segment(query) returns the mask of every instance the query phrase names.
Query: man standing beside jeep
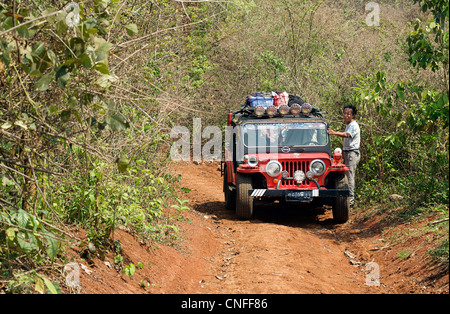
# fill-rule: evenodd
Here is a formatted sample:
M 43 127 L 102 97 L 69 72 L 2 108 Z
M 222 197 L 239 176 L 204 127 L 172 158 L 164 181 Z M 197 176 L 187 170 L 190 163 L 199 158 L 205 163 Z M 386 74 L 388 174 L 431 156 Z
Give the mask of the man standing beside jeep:
M 357 113 L 356 107 L 350 104 L 344 106 L 343 116 L 346 127 L 344 132 L 339 132 L 332 130 L 330 127 L 327 132 L 331 135 L 336 135 L 343 138 L 343 151 L 344 163 L 349 169 L 347 176 L 350 194 L 350 206 L 354 206 L 355 202 L 354 200 L 355 180 L 355 176 L 356 168 L 360 160 L 360 129 L 358 123 L 354 119 Z

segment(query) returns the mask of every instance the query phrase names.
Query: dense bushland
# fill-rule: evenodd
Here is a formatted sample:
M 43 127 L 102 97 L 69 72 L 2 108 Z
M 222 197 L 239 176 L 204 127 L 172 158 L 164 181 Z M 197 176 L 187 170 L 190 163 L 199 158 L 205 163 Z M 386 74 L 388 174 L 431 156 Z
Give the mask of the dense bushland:
M 147 239 L 165 241 L 174 237 L 177 229 L 164 209 L 175 203 L 175 209 L 183 209 L 177 178 L 167 174 L 170 129 L 175 125 L 191 126 L 193 117 L 202 117 L 202 125 L 223 125 L 228 109 L 239 109 L 245 96 L 259 90 L 281 89 L 300 96 L 325 110 L 335 128 L 343 128 L 341 109 L 346 102 L 353 102 L 360 110 L 358 117 L 363 133 L 362 158 L 358 174 L 360 205 L 375 203 L 387 204 L 387 195 L 397 193 L 405 197 L 395 219 L 408 219 L 432 212 L 448 218 L 448 115 L 448 1 L 380 1 L 380 26 L 367 26 L 365 1 L 293 1 L 289 0 L 196 2 L 160 0 L 88 0 L 76 2 L 32 0 L 13 0 L 0 6 L 0 287 L 9 292 L 54 291 L 47 265 L 64 265 L 66 247 L 77 241 L 73 228 L 78 225 L 88 231 L 87 245 L 101 253 L 112 249 L 112 231 L 119 225 L 128 226 Z M 438 252 L 448 256 L 448 228 Z M 333 139 L 333 146 L 341 146 L 339 139 Z
M 120 244 L 112 242 L 114 228 L 121 225 L 136 231 L 142 238 L 157 241 L 171 241 L 177 231 L 174 221 L 180 216 L 167 214 L 166 208 L 173 204 L 175 210 L 181 211 L 186 208 L 179 199 L 178 178 L 167 173 L 169 139 L 168 134 L 172 113 L 190 109 L 184 105 L 184 96 L 201 83 L 202 67 L 208 68 L 206 60 L 191 47 L 203 38 L 211 20 L 218 19 L 223 9 L 209 6 L 191 6 L 171 1 L 133 1 L 99 0 L 74 2 L 13 0 L 0 5 L 0 179 L 0 287 L 9 292 L 36 291 L 58 291 L 47 278 L 53 273 L 45 265 L 60 265 L 68 262 L 64 252 L 68 245 L 78 242 L 74 227 L 87 229 L 87 242 L 79 244 L 101 256 Z

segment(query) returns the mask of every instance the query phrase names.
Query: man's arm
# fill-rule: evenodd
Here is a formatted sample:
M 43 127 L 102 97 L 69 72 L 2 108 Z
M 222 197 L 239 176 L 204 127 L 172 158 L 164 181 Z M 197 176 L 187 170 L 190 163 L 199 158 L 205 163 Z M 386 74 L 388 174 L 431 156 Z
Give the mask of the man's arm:
M 343 138 L 347 138 L 351 137 L 350 133 L 348 132 L 339 132 L 335 131 L 330 128 L 328 128 L 327 133 L 331 135 L 335 135 Z

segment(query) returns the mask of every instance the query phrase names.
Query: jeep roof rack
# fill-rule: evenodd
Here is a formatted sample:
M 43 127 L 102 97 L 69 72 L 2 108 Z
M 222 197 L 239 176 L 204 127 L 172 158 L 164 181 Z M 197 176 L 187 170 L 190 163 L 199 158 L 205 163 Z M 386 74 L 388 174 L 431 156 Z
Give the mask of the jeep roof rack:
M 253 116 L 257 118 L 264 118 L 287 117 L 319 117 L 323 118 L 322 112 L 320 108 L 315 107 L 306 102 L 301 105 L 294 103 L 291 105 L 283 105 L 276 107 L 272 105 L 265 108 L 261 104 L 255 107 L 251 107 L 246 104 L 242 105 L 241 109 L 237 111 L 232 111 L 233 115 L 237 114 L 241 114 L 249 116 Z

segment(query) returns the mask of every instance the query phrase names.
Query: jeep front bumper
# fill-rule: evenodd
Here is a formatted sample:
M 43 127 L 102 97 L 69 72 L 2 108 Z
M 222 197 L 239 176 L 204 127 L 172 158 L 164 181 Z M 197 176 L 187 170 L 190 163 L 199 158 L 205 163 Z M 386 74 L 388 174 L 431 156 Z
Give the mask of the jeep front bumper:
M 344 197 L 348 197 L 350 194 L 348 189 L 314 189 L 310 190 L 286 189 L 254 189 L 248 191 L 249 196 L 258 197 L 268 197 L 283 198 L 287 201 L 311 201 L 315 198 L 329 198 Z

